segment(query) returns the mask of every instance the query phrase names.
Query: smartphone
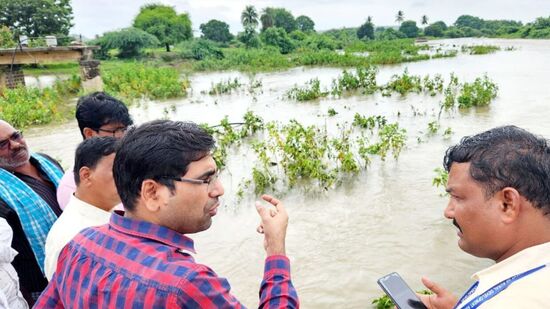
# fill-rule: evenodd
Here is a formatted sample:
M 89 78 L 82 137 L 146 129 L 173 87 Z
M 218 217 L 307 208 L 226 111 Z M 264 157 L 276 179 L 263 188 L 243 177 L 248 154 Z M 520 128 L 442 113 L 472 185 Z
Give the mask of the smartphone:
M 398 309 L 427 309 L 427 307 L 422 303 L 418 297 L 413 291 L 406 283 L 398 273 L 394 272 L 380 278 L 377 282 L 384 291 L 391 299 Z

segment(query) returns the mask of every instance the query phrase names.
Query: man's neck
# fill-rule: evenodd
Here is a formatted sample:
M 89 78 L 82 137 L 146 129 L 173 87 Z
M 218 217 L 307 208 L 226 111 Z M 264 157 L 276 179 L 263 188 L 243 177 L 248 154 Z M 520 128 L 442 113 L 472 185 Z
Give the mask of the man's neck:
M 90 194 L 89 192 L 85 192 L 85 190 L 79 190 L 78 187 L 74 194 L 77 199 L 88 204 L 105 211 L 109 212 L 117 205 L 113 205 L 110 203 L 106 203 L 94 197 L 98 195 Z
M 38 169 L 32 164 L 30 160 L 28 161 L 22 165 L 12 170 L 12 172 L 18 173 L 32 177 L 41 180 L 41 177 Z
M 517 230 L 516 235 L 516 241 L 499 257 L 494 261 L 498 263 L 528 248 L 550 242 L 550 218 L 539 213 L 529 218 L 522 227 Z

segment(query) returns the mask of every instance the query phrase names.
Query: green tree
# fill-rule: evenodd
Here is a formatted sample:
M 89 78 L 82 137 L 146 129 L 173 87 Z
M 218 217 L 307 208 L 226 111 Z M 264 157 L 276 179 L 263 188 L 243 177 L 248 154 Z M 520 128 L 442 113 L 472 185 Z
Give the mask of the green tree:
M 267 7 L 262 10 L 262 15 L 261 13 L 260 20 L 262 25 L 262 29 L 260 30 L 264 31 L 269 28 L 274 26 L 274 14 L 273 10 L 275 9 L 268 7 Z
M 303 15 L 296 17 L 296 23 L 298 30 L 302 31 L 303 32 L 310 32 L 315 31 L 314 28 L 315 24 L 313 20 L 307 16 Z
M 277 27 L 282 28 L 288 33 L 289 33 L 297 29 L 296 21 L 291 13 L 287 10 L 283 8 L 276 8 L 267 7 L 263 11 L 260 17 L 262 24 L 262 31 L 264 31 L 270 27 Z
M 229 31 L 229 26 L 227 23 L 217 20 L 213 19 L 205 23 L 200 25 L 200 29 L 202 33 L 204 38 L 214 41 L 219 42 L 225 43 L 230 41 L 233 39 L 233 35 Z
M 399 27 L 399 31 L 403 33 L 409 38 L 413 38 L 417 37 L 419 32 L 419 28 L 417 26 L 415 21 L 409 20 L 401 23 L 401 26 Z
M 99 45 L 101 48 L 100 52 L 95 54 L 100 58 L 106 58 L 109 50 L 116 49 L 118 50 L 117 58 L 131 58 L 139 56 L 142 48 L 156 46 L 160 44 L 156 37 L 140 29 L 130 27 L 118 31 L 108 32 L 101 37 L 90 42 L 91 45 Z
M 136 17 L 133 24 L 134 27 L 141 29 L 157 37 L 161 44 L 165 45 L 167 53 L 170 51 L 170 45 L 192 38 L 191 22 L 188 15 L 185 13 L 178 15 L 173 7 L 167 6 L 160 4 L 149 4 L 141 7 L 140 12 Z
M 241 14 L 241 22 L 245 30 L 249 28 L 254 29 L 258 26 L 259 22 L 258 21 L 258 14 L 254 6 L 250 5 L 245 7 L 245 8 Z
M 404 20 L 404 12 L 401 10 L 400 9 L 396 15 L 396 19 L 395 21 L 399 24 L 401 24 Z
M 442 21 L 438 21 L 436 22 L 431 24 L 424 29 L 424 31 L 425 35 L 429 36 L 438 37 L 443 37 L 444 33 L 447 29 L 447 25 Z
M 461 28 L 466 27 L 468 27 L 479 30 L 483 28 L 485 23 L 483 19 L 469 15 L 462 15 L 457 18 L 457 19 L 454 24 L 457 27 Z
M 277 27 L 271 27 L 263 31 L 261 35 L 262 41 L 267 45 L 277 46 L 282 54 L 286 54 L 290 52 L 294 49 L 294 45 L 293 45 L 291 40 L 285 30 L 281 28 Z
M 7 26 L 0 26 L 0 48 L 12 48 L 16 46 L 16 44 L 13 38 L 13 34 Z
M 374 39 L 374 26 L 367 18 L 367 21 L 357 29 L 357 37 L 360 39 L 366 38 L 370 39 Z
M 239 33 L 237 37 L 237 38 L 240 42 L 244 43 L 247 48 L 256 48 L 260 47 L 261 43 L 257 34 L 252 28 L 245 28 L 245 31 Z
M 73 11 L 69 0 L 0 0 L 0 26 L 4 25 L 10 28 L 15 34 L 24 34 L 33 37 L 39 37 L 47 35 L 68 35 L 69 31 L 72 26 Z

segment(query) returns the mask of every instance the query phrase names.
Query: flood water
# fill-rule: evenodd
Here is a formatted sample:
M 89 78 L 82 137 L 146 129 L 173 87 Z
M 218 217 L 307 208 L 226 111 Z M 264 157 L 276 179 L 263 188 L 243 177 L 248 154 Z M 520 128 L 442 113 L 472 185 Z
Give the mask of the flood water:
M 217 124 L 226 114 L 232 122 L 240 122 L 245 111 L 250 110 L 267 121 L 275 120 L 285 123 L 294 118 L 303 124 L 333 125 L 338 122 L 351 121 L 356 112 L 366 116 L 383 115 L 407 129 L 408 141 L 397 162 L 390 157 L 384 162 L 374 160 L 368 169 L 354 177 L 353 182 L 321 194 L 305 194 L 299 190 L 290 190 L 283 198 L 290 216 L 287 238 L 287 252 L 292 264 L 292 277 L 304 308 L 369 308 L 372 300 L 384 294 L 375 283 L 378 278 L 392 271 L 398 271 L 414 290 L 423 289 L 420 277 L 425 275 L 458 294 L 466 290 L 471 283 L 470 274 L 489 265 L 492 261 L 475 258 L 461 251 L 457 246 L 456 229 L 442 216 L 447 198 L 440 196 L 443 189 L 432 187 L 433 169 L 441 166 L 444 150 L 463 136 L 474 134 L 498 125 L 514 124 L 550 138 L 550 77 L 550 41 L 469 39 L 437 41 L 431 44 L 489 44 L 502 46 L 502 50 L 493 54 L 472 56 L 461 53 L 456 57 L 381 67 L 378 76 L 379 84 L 386 82 L 392 74 L 401 74 L 405 68 L 414 75 L 441 74 L 446 80 L 453 71 L 461 81 L 470 81 L 486 73 L 499 87 L 498 97 L 486 108 L 441 114 L 441 131 L 432 136 L 427 135 L 427 124 L 437 118 L 440 97 L 411 94 L 404 98 L 395 94 L 391 97 L 357 95 L 338 99 L 325 99 L 310 103 L 298 103 L 284 99 L 284 93 L 295 84 L 302 85 L 311 78 L 318 77 L 323 87 L 329 87 L 331 82 L 343 70 L 336 68 L 298 68 L 281 72 L 258 74 L 253 78 L 262 80 L 262 92 L 254 96 L 243 90 L 230 95 L 212 96 L 200 93 L 214 83 L 236 77 L 246 84 L 251 76 L 235 72 L 197 74 L 190 77 L 193 92 L 186 98 L 161 102 L 142 102 L 130 109 L 137 124 L 159 118 L 165 118 Z M 258 220 L 253 204 L 256 196 L 248 195 L 240 202 L 235 197 L 236 188 L 242 178 L 250 176 L 250 155 L 241 148 L 235 148 L 227 166 L 221 176 L 226 192 L 224 203 L 209 230 L 192 236 L 196 241 L 197 260 L 210 266 L 220 275 L 228 278 L 234 294 L 249 307 L 257 306 L 259 285 L 262 277 L 264 252 L 262 246 L 262 237 L 255 232 Z M 81 140 L 76 123 L 71 122 L 26 131 L 27 141 L 34 151 L 41 151 L 61 160 L 65 167 L 70 166 L 75 147 Z M 443 138 L 442 131 L 449 126 L 454 133 L 449 139 Z M 328 108 L 333 108 L 339 113 L 334 117 L 326 118 Z M 516 47 L 514 51 L 504 51 L 509 46 Z

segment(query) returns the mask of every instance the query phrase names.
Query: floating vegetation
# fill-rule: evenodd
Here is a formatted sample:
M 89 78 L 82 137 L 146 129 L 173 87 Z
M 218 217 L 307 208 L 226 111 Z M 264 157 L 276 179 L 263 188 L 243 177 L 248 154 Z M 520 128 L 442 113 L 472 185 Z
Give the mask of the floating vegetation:
M 376 66 L 363 67 L 365 68 L 360 67 L 355 69 L 355 74 L 351 72 L 344 70 L 341 76 L 333 80 L 331 94 L 337 97 L 341 96 L 344 91 L 352 91 L 356 90 L 361 89 L 364 94 L 372 94 L 378 90 L 376 82 L 376 77 L 378 70 Z
M 432 185 L 438 188 L 442 186 L 445 190 L 447 185 L 448 179 L 448 172 L 444 169 L 439 167 L 434 169 L 434 171 L 436 175 L 432 180 Z M 445 191 L 442 195 L 446 195 L 448 193 Z
M 165 99 L 185 96 L 190 83 L 186 80 L 181 80 L 179 72 L 176 69 L 168 67 L 159 67 L 147 66 L 136 63 L 122 63 L 114 69 L 104 72 L 102 75 L 105 91 L 111 94 L 124 99 L 138 99 L 144 97 L 150 99 Z
M 440 127 L 440 125 L 437 120 L 435 120 L 428 123 L 428 133 L 433 134 L 437 133 L 439 131 Z
M 318 78 L 314 78 L 307 82 L 305 87 L 299 87 L 296 85 L 288 91 L 286 95 L 289 99 L 293 99 L 299 101 L 303 101 L 314 100 L 322 97 L 326 97 L 329 93 L 326 91 L 322 91 L 320 86 L 320 82 Z
M 4 89 L 0 95 L 0 118 L 8 122 L 15 127 L 22 128 L 33 125 L 38 125 L 47 124 L 63 118 L 70 113 L 66 112 L 70 109 L 65 103 L 69 96 L 74 96 L 80 92 L 80 78 L 75 75 L 66 80 L 57 80 L 52 87 L 41 89 L 31 87 L 27 88 L 23 86 L 13 89 Z
M 334 108 L 329 108 L 327 111 L 328 116 L 331 117 L 332 117 L 338 114 Z
M 461 89 L 457 98 L 459 108 L 469 108 L 475 106 L 485 106 L 489 104 L 492 99 L 496 98 L 498 90 L 498 86 L 493 82 L 486 75 L 481 78 L 477 77 L 473 83 L 464 83 L 461 88 Z
M 420 93 L 422 90 L 422 84 L 420 76 L 410 75 L 406 68 L 402 75 L 393 75 L 390 80 L 386 85 L 382 87 L 382 95 L 387 96 L 391 96 L 391 92 L 398 92 L 403 96 L 410 92 Z
M 492 53 L 497 51 L 500 50 L 500 47 L 491 45 L 477 45 L 471 46 L 463 45 L 461 48 L 462 52 L 466 52 L 470 54 L 471 55 L 480 55 Z
M 225 81 L 221 81 L 215 84 L 212 84 L 211 88 L 208 92 L 208 94 L 213 95 L 229 94 L 230 93 L 234 90 L 235 90 L 241 87 L 242 85 L 237 77 L 233 78 L 235 79 L 229 79 Z M 261 80 L 260 82 L 260 88 L 261 86 Z
M 386 118 L 380 115 L 367 117 L 357 114 L 355 123 L 351 125 L 345 122 L 336 124 L 338 131 L 330 135 L 325 126 L 306 126 L 293 119 L 287 125 L 274 121 L 264 124 L 263 120 L 251 112 L 247 112 L 243 123 L 230 123 L 226 117 L 216 126 L 203 126 L 217 138 L 217 147 L 214 153 L 215 160 L 220 168 L 224 168 L 229 147 L 239 145 L 241 140 L 247 139 L 257 159 L 255 165 L 252 169 L 250 178 L 241 183 L 238 195 L 242 196 L 246 190 L 253 189 L 256 193 L 283 188 L 291 188 L 299 184 L 327 190 L 340 184 L 347 175 L 354 174 L 367 167 L 371 160 L 371 156 L 378 156 L 382 161 L 391 153 L 397 159 L 407 140 L 406 131 L 396 123 L 388 124 Z

